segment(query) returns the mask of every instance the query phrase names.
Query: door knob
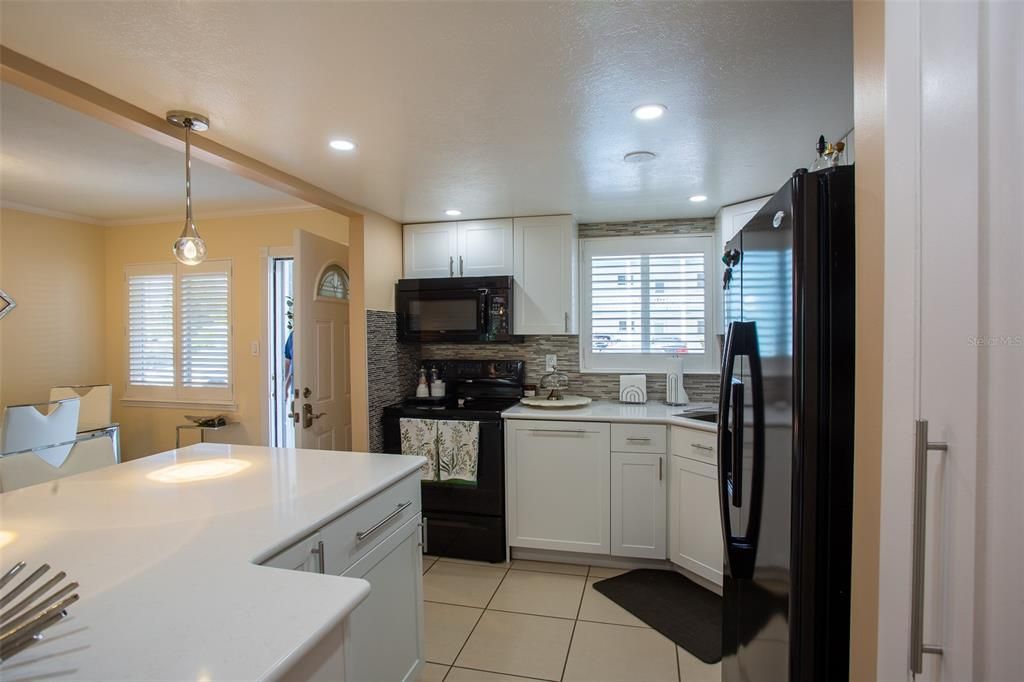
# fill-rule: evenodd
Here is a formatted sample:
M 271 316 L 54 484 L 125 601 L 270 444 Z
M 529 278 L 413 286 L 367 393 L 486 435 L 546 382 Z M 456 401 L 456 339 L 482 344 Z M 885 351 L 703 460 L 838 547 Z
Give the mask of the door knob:
M 312 426 L 314 420 L 319 419 L 327 414 L 323 412 L 314 414 L 312 405 L 309 403 L 304 403 L 302 409 L 302 421 L 304 429 Z

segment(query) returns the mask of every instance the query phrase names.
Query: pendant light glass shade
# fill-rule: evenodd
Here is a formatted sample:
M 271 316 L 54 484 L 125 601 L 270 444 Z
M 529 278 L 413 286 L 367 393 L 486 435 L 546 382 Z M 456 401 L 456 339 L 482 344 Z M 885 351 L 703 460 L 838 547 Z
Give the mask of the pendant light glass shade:
M 206 257 L 207 251 L 204 240 L 200 237 L 194 224 L 189 217 L 181 235 L 175 242 L 173 246 L 173 252 L 177 260 L 186 265 L 196 265 L 204 261 Z
M 184 112 L 170 112 L 167 119 L 176 125 L 180 125 L 185 128 L 186 214 L 184 229 L 179 238 L 175 241 L 172 249 L 176 259 L 183 264 L 191 266 L 198 265 L 205 260 L 207 253 L 205 242 L 199 234 L 194 222 L 192 213 L 191 192 L 190 134 L 193 129 L 206 130 L 208 125 L 205 119 L 195 120 Z

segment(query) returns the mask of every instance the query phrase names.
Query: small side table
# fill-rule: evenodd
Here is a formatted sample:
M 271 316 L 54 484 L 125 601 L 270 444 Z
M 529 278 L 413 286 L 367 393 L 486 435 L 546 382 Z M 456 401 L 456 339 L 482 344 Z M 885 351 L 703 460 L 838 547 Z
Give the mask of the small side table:
M 205 443 L 205 433 L 208 431 L 217 431 L 232 426 L 235 422 L 229 422 L 219 426 L 202 426 L 194 423 L 184 424 L 176 426 L 176 449 L 180 448 L 181 436 L 182 430 L 199 430 L 200 434 L 199 443 Z

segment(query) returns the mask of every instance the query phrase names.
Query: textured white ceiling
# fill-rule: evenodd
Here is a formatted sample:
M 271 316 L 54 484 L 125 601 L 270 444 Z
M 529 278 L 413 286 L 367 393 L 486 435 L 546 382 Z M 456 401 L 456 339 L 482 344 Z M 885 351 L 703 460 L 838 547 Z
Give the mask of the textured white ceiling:
M 0 83 L 0 200 L 10 203 L 65 213 L 104 222 L 184 216 L 184 154 L 107 124 L 10 85 Z M 192 160 L 194 213 L 200 221 L 204 215 L 241 211 L 253 211 L 308 206 L 301 201 L 215 167 Z
M 852 126 L 852 27 L 850 2 L 301 2 L 5 2 L 0 39 L 5 45 L 160 115 L 169 108 L 191 108 L 211 115 L 211 138 L 360 204 L 406 222 L 444 219 L 443 209 L 457 206 L 468 217 L 574 212 L 582 221 L 708 216 L 719 206 L 775 191 L 795 168 L 810 163 L 818 133 L 836 138 Z M 630 116 L 632 106 L 657 101 L 670 107 L 663 120 L 641 124 Z M 649 164 L 625 164 L 621 156 L 632 150 L 651 150 L 660 156 Z M 331 137 L 353 138 L 360 147 L 350 155 L 327 149 Z M 708 194 L 707 204 L 692 204 L 689 195 Z

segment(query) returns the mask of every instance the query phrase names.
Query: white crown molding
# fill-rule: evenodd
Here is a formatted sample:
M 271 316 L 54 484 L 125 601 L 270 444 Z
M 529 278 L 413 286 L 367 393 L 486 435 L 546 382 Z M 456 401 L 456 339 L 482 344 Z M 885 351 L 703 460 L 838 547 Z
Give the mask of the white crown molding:
M 201 221 L 211 219 L 253 216 L 261 215 L 310 212 L 326 210 L 318 206 L 307 204 L 295 205 L 272 206 L 258 209 L 236 209 L 196 213 L 196 222 L 201 228 Z M 100 221 L 99 224 L 112 227 L 159 224 L 183 221 L 183 214 L 132 218 L 128 219 L 108 220 Z
M 107 227 L 137 226 L 170 223 L 182 220 L 182 215 L 141 217 L 128 219 L 104 220 L 92 217 L 52 210 L 26 204 L 2 200 L 0 204 L 0 208 L 9 209 L 75 222 Z M 256 209 L 240 209 L 206 212 L 197 217 L 202 220 L 277 214 L 312 212 L 326 210 L 318 206 L 307 204 L 291 205 L 273 206 Z
M 93 217 L 57 211 L 26 204 L 4 200 L 0 200 L 0 208 L 10 209 L 75 222 L 84 223 L 94 225 L 104 225 L 103 221 Z

